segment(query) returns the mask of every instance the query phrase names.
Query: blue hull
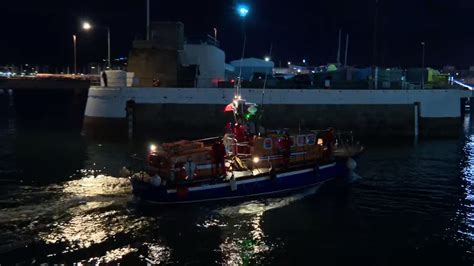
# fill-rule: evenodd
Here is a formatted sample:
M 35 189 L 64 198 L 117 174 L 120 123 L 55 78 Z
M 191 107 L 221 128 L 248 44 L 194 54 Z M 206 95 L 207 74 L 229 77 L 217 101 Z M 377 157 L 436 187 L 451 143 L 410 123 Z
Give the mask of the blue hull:
M 312 168 L 305 168 L 276 174 L 276 176 L 264 175 L 249 179 L 237 180 L 237 188 L 232 191 L 230 182 L 218 183 L 186 188 L 173 188 L 162 186 L 155 186 L 149 183 L 134 179 L 131 179 L 134 194 L 144 200 L 160 203 L 187 203 L 226 199 L 231 199 L 258 196 L 262 195 L 282 193 L 294 190 L 318 186 L 331 179 L 338 177 L 345 177 L 348 172 L 346 165 L 346 161 L 339 161 L 334 163 Z

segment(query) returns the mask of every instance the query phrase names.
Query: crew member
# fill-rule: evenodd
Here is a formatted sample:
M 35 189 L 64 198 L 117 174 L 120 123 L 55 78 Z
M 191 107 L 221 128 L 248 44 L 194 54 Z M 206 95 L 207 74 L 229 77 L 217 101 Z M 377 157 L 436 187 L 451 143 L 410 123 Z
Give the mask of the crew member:
M 232 132 L 232 124 L 231 122 L 227 122 L 225 128 L 225 134 L 231 134 Z
M 235 139 L 239 142 L 243 142 L 247 140 L 246 137 L 245 126 L 242 124 L 238 122 L 237 122 L 234 127 L 234 133 Z
M 194 178 L 195 173 L 196 169 L 196 165 L 191 158 L 192 157 L 188 157 L 185 165 L 187 177 L 187 180 L 190 181 Z
M 288 133 L 285 133 L 283 137 L 279 140 L 280 148 L 281 153 L 283 158 L 283 164 L 284 168 L 287 168 L 289 164 L 291 155 L 291 147 L 293 144 L 291 139 Z
M 215 168 L 214 168 L 216 173 L 218 174 L 225 175 L 226 171 L 225 166 L 225 160 L 226 150 L 222 140 L 219 140 L 214 143 L 212 147 L 214 158 Z
M 326 152 L 325 156 L 328 160 L 332 154 L 333 148 L 335 144 L 336 141 L 334 132 L 334 128 L 330 127 L 331 128 L 328 128 L 325 138 L 325 142 Z

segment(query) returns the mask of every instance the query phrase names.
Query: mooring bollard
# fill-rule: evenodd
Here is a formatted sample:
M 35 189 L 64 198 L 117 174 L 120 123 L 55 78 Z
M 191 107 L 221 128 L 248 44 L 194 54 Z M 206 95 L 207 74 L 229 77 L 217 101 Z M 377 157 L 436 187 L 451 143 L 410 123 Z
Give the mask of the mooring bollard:
M 132 140 L 133 138 L 134 124 L 134 119 L 135 101 L 133 100 L 128 100 L 126 103 L 127 124 L 128 132 L 128 136 L 129 140 Z
M 420 107 L 420 103 L 418 102 L 417 101 L 414 105 L 414 136 L 415 140 L 417 140 L 419 135 L 419 125 Z

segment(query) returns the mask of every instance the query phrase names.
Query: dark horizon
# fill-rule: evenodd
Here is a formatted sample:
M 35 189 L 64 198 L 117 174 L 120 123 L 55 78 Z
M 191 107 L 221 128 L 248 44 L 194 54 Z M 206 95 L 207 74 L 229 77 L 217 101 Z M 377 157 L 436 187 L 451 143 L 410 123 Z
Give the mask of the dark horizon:
M 80 23 L 86 19 L 97 25 L 107 25 L 111 27 L 112 47 L 112 57 L 127 57 L 134 38 L 145 36 L 145 0 L 137 1 L 128 0 L 120 1 L 105 0 L 98 3 L 92 0 L 68 1 L 51 0 L 42 2 L 27 0 L 28 1 L 3 3 L 4 14 L 0 19 L 3 26 L 3 39 L 0 43 L 0 64 L 16 64 L 23 63 L 57 65 L 72 65 L 73 56 L 72 34 L 78 34 L 78 64 L 82 66 L 90 62 L 96 62 L 106 56 L 106 32 L 99 29 L 89 32 L 80 31 Z M 284 67 L 287 61 L 300 62 L 305 58 L 310 65 L 320 65 L 336 61 L 339 28 L 343 31 L 342 54 L 344 50 L 345 33 L 350 34 L 349 56 L 348 61 L 349 65 L 364 66 L 372 64 L 375 0 L 354 2 L 340 0 L 322 3 L 308 3 L 301 0 L 291 1 L 249 1 L 251 9 L 246 21 L 247 44 L 246 57 L 263 57 L 268 54 L 271 43 L 273 47 L 272 59 L 278 67 L 280 61 Z M 469 46 L 474 40 L 474 29 L 470 28 L 469 18 L 474 9 L 474 2 L 466 0 L 453 0 L 449 6 L 445 1 L 438 0 L 413 2 L 404 0 L 394 2 L 379 0 L 378 41 L 378 65 L 385 66 L 417 67 L 421 65 L 421 41 L 426 43 L 426 66 L 436 66 L 453 65 L 459 68 L 466 68 L 473 64 L 474 52 Z M 151 21 L 180 21 L 184 23 L 185 37 L 211 33 L 215 26 L 218 30 L 218 38 L 225 53 L 227 62 L 240 57 L 242 42 L 241 20 L 234 11 L 237 1 L 177 1 L 165 3 L 151 0 Z

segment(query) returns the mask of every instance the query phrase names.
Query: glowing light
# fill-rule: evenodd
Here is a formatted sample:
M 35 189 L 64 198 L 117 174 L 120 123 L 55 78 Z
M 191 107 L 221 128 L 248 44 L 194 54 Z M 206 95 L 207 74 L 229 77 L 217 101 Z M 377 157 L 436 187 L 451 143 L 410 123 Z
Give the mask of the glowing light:
M 156 152 L 157 150 L 157 146 L 153 144 L 151 144 L 149 148 L 150 150 L 150 152 Z
M 306 63 L 306 60 L 304 58 L 302 62 L 305 63 Z
M 258 111 L 257 107 L 253 106 L 251 106 L 247 109 L 249 113 L 253 115 Z
M 92 27 L 92 25 L 88 22 L 84 22 L 82 28 L 85 30 L 90 30 Z
M 270 62 L 270 58 L 269 57 L 265 57 L 264 60 L 268 62 L 269 60 Z
M 288 61 L 288 65 L 291 65 L 291 63 L 292 62 Z
M 297 72 L 300 73 L 301 73 L 301 69 L 297 69 Z
M 255 157 L 252 159 L 253 163 L 257 164 L 255 163 L 259 163 L 260 159 L 259 157 Z
M 322 138 L 318 138 L 317 144 L 321 146 L 323 145 L 323 139 Z
M 249 12 L 249 7 L 247 5 L 241 4 L 237 6 L 237 11 L 239 15 L 239 16 L 244 17 L 246 17 Z

